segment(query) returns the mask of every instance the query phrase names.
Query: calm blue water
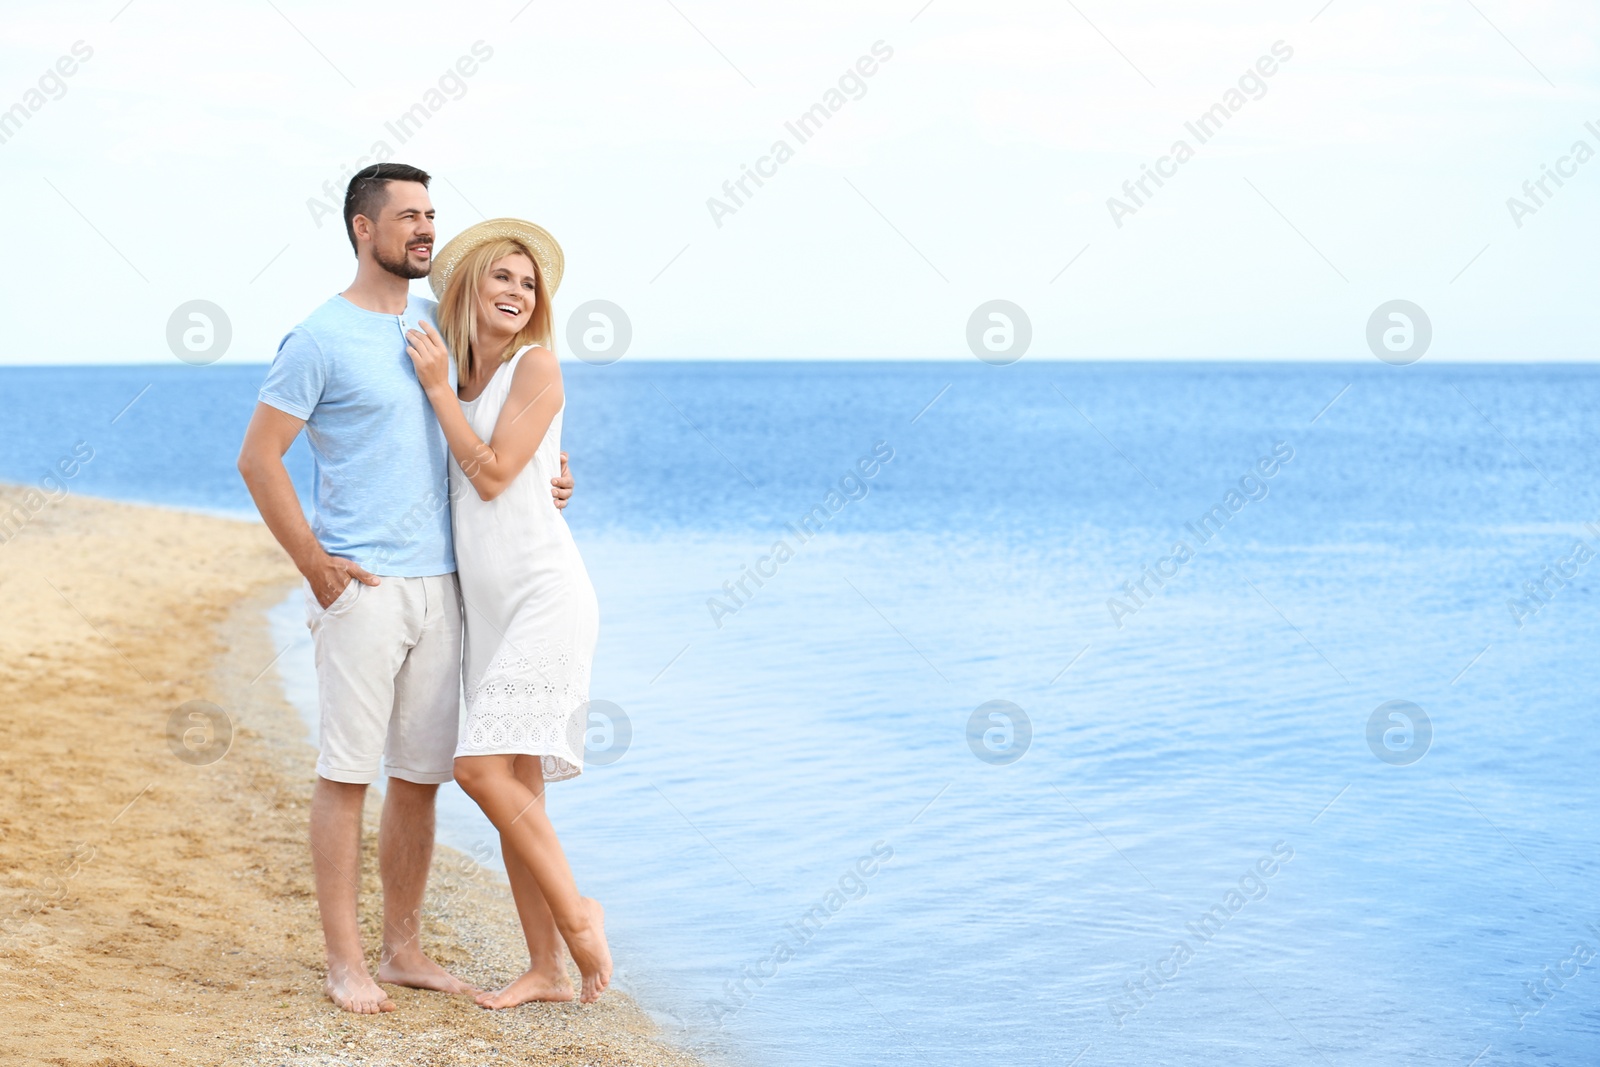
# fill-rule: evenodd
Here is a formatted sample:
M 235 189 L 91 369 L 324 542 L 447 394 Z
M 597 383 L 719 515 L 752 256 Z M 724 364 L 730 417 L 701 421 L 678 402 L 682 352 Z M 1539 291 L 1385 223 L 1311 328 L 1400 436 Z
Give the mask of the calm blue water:
M 551 789 L 551 807 L 584 889 L 606 901 L 622 982 L 691 1046 L 741 1063 L 785 1064 L 1585 1064 L 1600 1057 L 1600 895 L 1597 891 L 1597 561 L 1575 542 L 1600 549 L 1600 372 L 1587 367 L 626 364 L 569 367 L 566 442 L 580 486 L 569 516 L 598 590 L 603 615 L 593 694 L 625 709 L 633 739 L 621 760 Z M 251 508 L 231 466 L 261 367 L 0 370 L 0 477 L 30 482 L 81 439 L 96 449 L 71 491 L 237 513 Z M 789 530 L 881 441 L 894 456 L 803 545 Z M 737 597 L 725 592 L 782 537 L 794 554 Z M 446 836 L 463 848 L 491 838 L 455 795 Z M 1030 721 L 981 718 L 969 745 L 969 718 L 988 701 L 1011 701 Z M 1382 714 L 1369 745 L 1368 720 L 1390 700 L 1416 705 L 1432 727 Z M 1226 496 L 1276 446 L 1293 454 L 1233 499 Z M 1536 601 L 1522 590 L 1550 565 L 1573 575 Z M 1188 527 L 1218 504 L 1228 521 L 1204 544 Z M 287 641 L 300 625 L 292 607 L 278 614 Z

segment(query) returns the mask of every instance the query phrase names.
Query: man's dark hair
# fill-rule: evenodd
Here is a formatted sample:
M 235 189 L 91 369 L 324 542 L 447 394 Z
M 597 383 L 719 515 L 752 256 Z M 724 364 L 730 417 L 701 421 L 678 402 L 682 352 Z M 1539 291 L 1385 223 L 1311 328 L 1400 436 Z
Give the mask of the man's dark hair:
M 418 168 L 399 163 L 382 163 L 369 166 L 357 172 L 350 180 L 344 204 L 344 221 L 353 250 L 358 250 L 353 228 L 353 220 L 356 215 L 363 215 L 375 221 L 377 213 L 387 201 L 387 184 L 392 181 L 417 182 L 427 187 L 432 177 L 428 173 Z

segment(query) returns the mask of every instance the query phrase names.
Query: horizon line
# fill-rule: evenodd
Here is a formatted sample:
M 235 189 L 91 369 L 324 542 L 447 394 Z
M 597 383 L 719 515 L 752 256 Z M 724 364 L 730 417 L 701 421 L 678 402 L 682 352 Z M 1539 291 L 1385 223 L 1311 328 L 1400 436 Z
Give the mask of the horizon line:
M 1408 365 L 1390 365 L 1371 357 L 1025 357 L 1009 364 L 990 364 L 998 369 L 1030 363 L 1097 365 L 1249 365 L 1272 366 L 1299 365 L 1361 367 L 1393 366 L 1400 370 L 1432 364 L 1455 366 L 1600 366 L 1600 355 L 1584 357 L 1525 359 L 1487 358 L 1423 359 Z M 625 363 L 643 364 L 842 365 L 955 365 L 964 364 L 985 365 L 974 357 L 826 357 L 822 358 L 730 357 L 654 357 L 626 358 L 607 364 L 592 364 L 574 357 L 557 356 L 563 365 L 590 365 L 600 369 Z M 0 362 L 0 370 L 87 367 L 112 368 L 119 367 L 144 368 L 189 366 L 201 371 L 214 367 L 270 367 L 272 360 L 226 360 L 204 365 L 191 365 L 175 359 L 135 361 L 68 361 L 45 363 Z

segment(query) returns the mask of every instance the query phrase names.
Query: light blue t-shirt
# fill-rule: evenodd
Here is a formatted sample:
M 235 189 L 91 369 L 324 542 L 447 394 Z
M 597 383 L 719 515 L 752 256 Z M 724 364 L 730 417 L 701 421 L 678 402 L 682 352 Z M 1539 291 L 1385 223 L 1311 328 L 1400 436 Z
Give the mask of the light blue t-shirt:
M 259 395 L 260 401 L 302 420 L 314 462 L 312 530 L 328 554 L 350 559 L 378 576 L 411 577 L 455 572 L 449 502 L 447 444 L 406 350 L 404 333 L 424 320 L 435 323 L 435 302 L 411 296 L 402 317 L 365 310 L 337 295 L 319 307 L 282 340 Z

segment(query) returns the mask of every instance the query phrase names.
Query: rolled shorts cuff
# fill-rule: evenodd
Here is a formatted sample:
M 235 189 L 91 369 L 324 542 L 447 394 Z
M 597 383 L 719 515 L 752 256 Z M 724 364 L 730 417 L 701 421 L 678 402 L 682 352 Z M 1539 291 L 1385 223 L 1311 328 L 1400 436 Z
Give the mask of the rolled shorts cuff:
M 318 777 L 334 782 L 344 784 L 373 785 L 382 776 L 379 768 L 375 766 L 370 769 L 349 769 L 332 767 L 324 759 L 319 759 L 316 765 L 316 773 Z
M 442 784 L 453 781 L 453 769 L 441 772 L 429 771 L 422 771 L 398 767 L 387 767 L 384 772 L 388 777 L 395 778 L 416 784 Z

